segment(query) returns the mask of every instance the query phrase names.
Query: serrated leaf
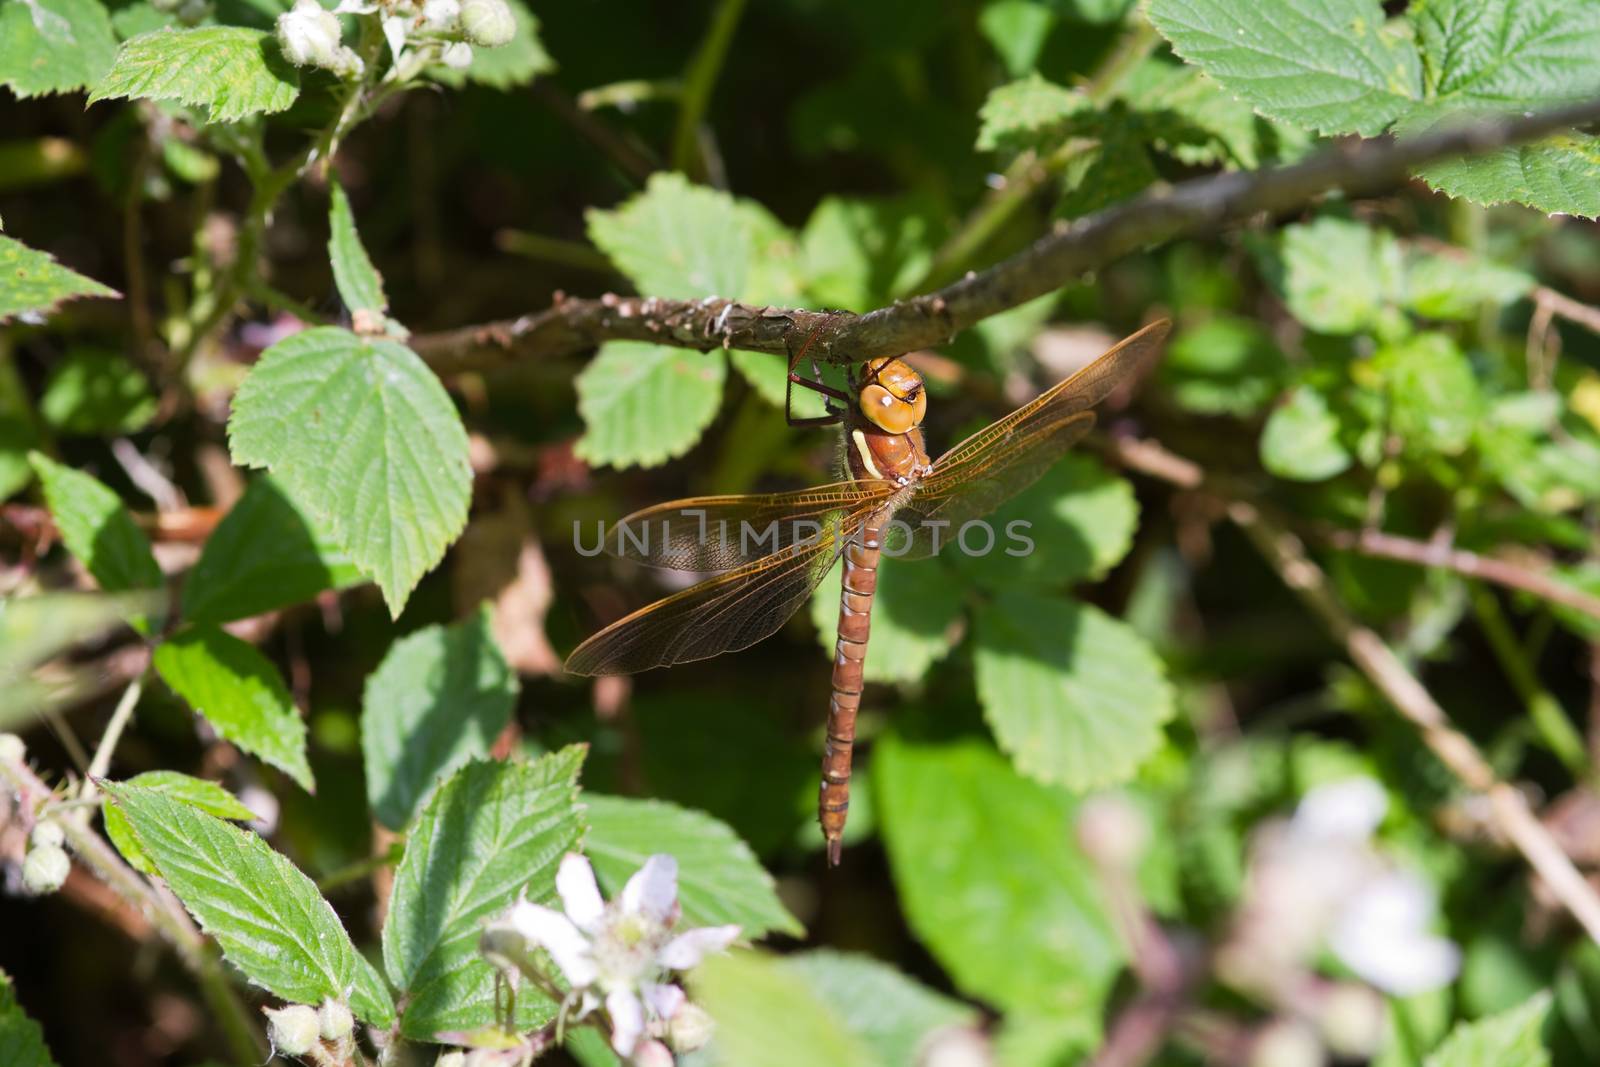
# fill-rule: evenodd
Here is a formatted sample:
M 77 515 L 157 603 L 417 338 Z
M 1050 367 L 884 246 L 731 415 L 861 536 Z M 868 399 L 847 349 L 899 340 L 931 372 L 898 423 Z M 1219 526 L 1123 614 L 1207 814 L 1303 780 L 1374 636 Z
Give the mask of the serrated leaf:
M 1089 455 L 1068 454 L 1020 495 L 982 520 L 993 533 L 993 548 L 984 550 L 989 538 L 974 528 L 967 537 L 957 538 L 959 531 L 948 531 L 954 542 L 944 551 L 958 570 L 988 588 L 1025 588 L 1052 587 L 1101 578 L 1129 552 L 1140 514 L 1131 483 Z
M 979 151 L 1007 150 L 1016 151 L 1034 146 L 1057 135 L 1072 119 L 1092 106 L 1085 93 L 1053 84 L 1036 73 L 991 91 L 979 111 L 980 127 L 976 147 Z
M 1056 12 L 1046 5 L 1029 0 L 989 0 L 978 15 L 978 28 L 1001 59 L 1009 77 L 1020 78 L 1032 71 L 1058 19 Z
M 254 478 L 242 496 L 215 527 L 183 586 L 182 616 L 189 622 L 224 623 L 307 601 L 327 589 L 342 589 L 364 582 L 364 577 L 327 535 L 313 528 L 310 521 L 269 474 Z
M 744 952 L 710 957 L 694 973 L 692 989 L 695 1001 L 704 1005 L 716 1023 L 715 1037 L 708 1051 L 717 1067 L 862 1067 L 888 1067 L 866 1040 L 850 1031 L 839 1014 L 803 974 L 784 966 L 775 958 L 754 953 Z
M 917 198 L 824 197 L 809 217 L 799 239 L 807 278 L 806 291 L 814 305 L 865 312 L 886 303 L 916 283 L 927 272 L 937 241 L 933 206 Z
M 382 280 L 361 241 L 347 194 L 337 180 L 330 180 L 330 234 L 328 249 L 334 279 L 342 300 L 351 312 L 364 311 L 380 317 L 388 308 L 388 302 L 384 292 Z
M 299 73 L 282 55 L 272 35 L 266 31 L 235 26 L 212 26 L 187 29 L 162 29 L 127 40 L 118 51 L 111 69 L 93 88 L 88 103 L 117 98 L 142 98 L 177 101 L 185 105 L 208 108 L 211 122 L 232 122 L 257 114 L 287 110 L 299 94 Z
M 106 8 L 97 0 L 13 0 L 0 5 L 0 85 L 9 86 L 18 97 L 74 91 L 95 84 L 110 67 L 117 48 Z
M 11 979 L 4 971 L 0 971 L 0 1063 L 10 1067 L 56 1067 L 43 1038 L 42 1030 L 22 1009 L 17 1000 Z
M 1417 171 L 1429 184 L 1442 193 L 1481 204 L 1519 203 L 1550 214 L 1568 214 L 1585 218 L 1600 218 L 1600 138 L 1573 131 L 1530 144 L 1508 147 L 1475 157 L 1434 163 Z M 1398 132 L 1406 136 L 1418 136 L 1433 125 L 1420 119 L 1404 125 Z
M 956 638 L 955 625 L 960 616 L 966 591 L 939 562 L 889 561 L 880 569 L 871 622 L 871 636 L 864 673 L 869 681 L 909 683 L 921 680 L 931 666 L 949 652 Z M 836 566 L 811 597 L 810 610 L 820 644 L 831 659 L 835 650 L 843 568 Z
M 90 349 L 71 349 L 52 369 L 39 403 L 39 412 L 48 425 L 62 434 L 109 435 L 135 432 L 147 424 L 156 413 L 157 403 L 146 378 L 128 359 L 116 353 Z
M 1424 1062 L 1424 1067 L 1524 1067 L 1549 1067 L 1552 1056 L 1540 1036 L 1552 1006 L 1552 997 L 1548 990 L 1537 994 L 1518 1007 L 1469 1023 L 1458 1024 L 1440 1046 Z
M 1062 183 L 1065 194 L 1056 209 L 1057 217 L 1076 218 L 1102 209 L 1132 196 L 1159 179 L 1148 147 L 1153 135 L 1148 127 L 1117 105 L 1096 125 L 1099 143 L 1071 160 L 1063 172 Z
M 1258 119 L 1252 106 L 1226 90 L 1197 67 L 1152 58 L 1137 66 L 1119 86 L 1116 96 L 1145 119 L 1160 146 L 1182 162 L 1192 165 L 1212 164 L 1228 160 L 1245 169 L 1254 169 L 1259 165 L 1261 149 Z
M 236 464 L 271 469 L 297 503 L 348 552 L 353 562 L 378 582 L 392 614 L 397 616 L 418 580 L 437 563 L 464 526 L 472 489 L 465 430 L 453 403 L 436 376 L 411 349 L 388 339 L 364 339 L 340 328 L 322 327 L 299 333 L 269 348 L 236 392 L 227 431 Z
M 660 171 L 651 177 L 644 191 L 612 211 L 591 210 L 586 216 L 589 237 L 643 293 L 670 299 L 687 299 L 711 296 L 737 298 L 748 281 L 753 244 L 750 220 L 741 213 L 735 200 L 726 193 L 690 183 L 682 174 Z
M 934 1032 L 950 1027 L 975 1025 L 979 1014 L 970 1006 L 934 992 L 887 964 L 862 954 L 817 950 L 783 957 L 778 966 L 805 978 L 811 990 L 836 1013 L 846 1029 L 867 1044 L 885 1065 L 924 1062 L 927 1040 Z
M 223 820 L 254 821 L 256 815 L 219 784 L 171 771 L 152 771 L 127 780 L 128 784 L 157 791 Z M 143 851 L 125 812 L 108 798 L 101 805 L 104 828 L 108 837 L 131 866 L 145 874 L 158 874 L 158 868 Z
M 493 48 L 473 47 L 472 63 L 462 71 L 440 65 L 432 68 L 429 74 L 437 81 L 458 87 L 469 81 L 505 91 L 531 83 L 536 76 L 553 71 L 557 65 L 541 43 L 539 21 L 522 0 L 507 0 L 516 22 L 516 33 L 508 44 Z
M 904 913 L 912 929 L 963 993 L 1011 1011 L 1030 1008 L 1047 1010 L 1058 1017 L 1095 1021 L 1124 957 L 1091 863 L 1076 849 L 1073 825 L 1075 802 L 1067 792 L 1023 778 L 987 744 L 971 739 L 945 745 L 920 744 L 890 736 L 879 741 L 873 751 L 873 772 L 880 819 Z
M 255 984 L 292 1003 L 320 1004 L 325 998 L 347 999 L 355 1015 L 382 1028 L 393 1020 L 393 1007 L 386 990 L 363 988 L 364 995 L 352 996 L 361 972 L 361 960 L 334 911 L 302 872 L 258 837 L 158 791 L 124 783 L 108 783 L 104 789 L 128 817 L 141 847 L 204 931 L 217 940 L 226 958 Z
M 685 927 L 739 924 L 744 939 L 755 940 L 773 931 L 800 938 L 805 929 L 778 899 L 772 877 L 763 869 L 748 846 L 727 825 L 706 814 L 662 801 L 592 794 L 585 794 L 589 831 L 584 848 L 608 897 L 614 896 L 653 853 L 673 854 L 679 865 L 679 895 Z
M 1447 334 L 1426 332 L 1381 349 L 1373 356 L 1373 368 L 1381 377 L 1390 401 L 1390 427 L 1412 453 L 1454 455 L 1463 451 L 1471 440 L 1482 413 L 1482 394 L 1470 362 Z
M 493 636 L 490 615 L 486 608 L 457 625 L 425 627 L 394 643 L 365 684 L 361 722 L 363 759 L 369 804 L 378 820 L 395 831 L 404 828 L 440 781 L 473 758 L 488 756 L 495 740 L 508 722 L 520 687 Z
M 1178 406 L 1201 415 L 1251 415 L 1261 410 L 1280 391 L 1287 368 L 1285 358 L 1268 331 L 1255 320 L 1220 312 L 1197 326 L 1184 329 L 1171 344 L 1159 371 Z
M 1600 76 L 1593 59 L 1600 51 L 1600 9 L 1593 4 L 1563 0 L 1429 0 L 1411 6 L 1407 13 L 1423 51 L 1431 98 L 1456 106 L 1477 105 L 1520 110 L 1579 103 L 1600 93 Z
M 1301 385 L 1292 392 L 1287 402 L 1276 408 L 1268 418 L 1258 445 L 1263 466 L 1276 476 L 1299 481 L 1321 481 L 1341 473 L 1352 464 L 1353 456 L 1340 440 L 1340 424 L 1323 395 L 1310 386 Z
M 167 685 L 213 726 L 221 737 L 281 770 L 310 792 L 315 786 L 306 754 L 306 727 L 276 666 L 250 644 L 211 625 L 190 626 L 158 646 L 152 663 Z
M 1391 301 L 1397 300 L 1404 287 L 1403 259 L 1400 246 L 1389 233 L 1348 220 L 1325 216 L 1311 223 L 1285 227 L 1278 238 L 1283 270 L 1282 294 L 1292 314 L 1309 328 L 1329 334 L 1349 334 L 1372 328 Z
M 1182 58 L 1198 65 L 1225 88 L 1251 102 L 1261 113 L 1330 134 L 1351 133 L 1374 136 L 1410 110 L 1423 96 L 1422 65 L 1414 45 L 1404 35 L 1387 27 L 1384 11 L 1378 0 L 1284 0 L 1264 5 L 1232 0 L 1150 0 L 1147 16 Z
M 977 612 L 974 661 L 979 699 L 999 744 L 1024 775 L 1082 791 L 1126 780 L 1161 745 L 1162 727 L 1174 714 L 1174 695 L 1157 656 L 1134 630 L 1088 604 L 1018 592 L 1002 594 Z
M 576 849 L 584 831 L 575 784 L 586 749 L 572 746 L 528 764 L 473 762 L 464 766 L 436 792 L 411 829 L 382 936 L 387 975 L 407 1001 L 400 1029 L 404 1036 L 425 1041 L 441 1031 L 474 1030 L 497 1023 L 495 972 L 476 950 L 482 921 L 508 907 L 521 895 L 546 905 L 555 902 L 554 878 L 561 856 Z M 556 1006 L 526 986 L 517 997 L 517 1024 L 530 1030 L 554 1018 Z
M 43 487 L 45 499 L 66 546 L 107 592 L 160 588 L 163 583 L 162 572 L 151 551 L 149 541 L 115 493 L 91 475 L 62 465 L 37 452 L 29 454 L 31 463 Z
M 1480 313 L 1484 305 L 1503 306 L 1528 294 L 1537 283 L 1532 276 L 1522 271 L 1467 255 L 1460 256 L 1414 252 L 1406 257 L 1404 297 L 1407 308 L 1424 317 L 1441 320 L 1468 321 Z
M 64 301 L 86 297 L 116 298 L 120 295 L 116 291 L 56 263 L 48 254 L 32 249 L 13 239 L 0 234 L 0 325 L 19 316 L 34 319 L 50 314 Z M 22 0 L 13 0 L 4 11 L 12 11 L 29 6 Z
M 635 342 L 607 342 L 577 377 L 578 407 L 586 428 L 573 451 L 590 465 L 657 466 L 690 450 L 713 420 L 720 405 L 727 362 L 718 351 L 704 354 L 685 349 Z

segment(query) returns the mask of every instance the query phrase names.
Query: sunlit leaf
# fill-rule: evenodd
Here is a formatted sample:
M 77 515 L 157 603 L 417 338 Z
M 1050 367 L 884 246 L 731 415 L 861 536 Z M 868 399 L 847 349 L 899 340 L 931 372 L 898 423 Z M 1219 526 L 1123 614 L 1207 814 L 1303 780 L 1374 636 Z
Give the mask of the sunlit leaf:
M 0 84 L 8 87 L 19 97 L 74 91 L 96 84 L 110 67 L 117 47 L 106 8 L 97 0 L 14 0 L 0 5 Z
M 124 434 L 140 430 L 156 413 L 157 401 L 144 374 L 127 359 L 119 354 L 91 349 L 72 349 L 52 369 L 39 403 L 39 412 L 48 425 L 63 434 Z
M 709 1051 L 717 1067 L 815 1067 L 821 1063 L 834 1067 L 887 1067 L 865 1038 L 850 1031 L 842 1017 L 802 973 L 782 966 L 778 958 L 743 952 L 710 958 L 695 971 L 692 989 L 696 1001 L 702 1003 L 717 1024 L 714 1043 Z
M 1340 439 L 1340 424 L 1323 394 L 1303 384 L 1293 391 L 1286 402 L 1275 409 L 1269 417 L 1260 439 L 1259 448 L 1262 465 L 1276 476 L 1299 481 L 1321 481 L 1341 473 L 1351 465 L 1353 457 Z
M 44 1041 L 42 1031 L 36 1022 L 29 1018 L 17 1001 L 14 988 L 8 975 L 0 970 L 0 1062 L 10 1067 L 57 1067 Z
M 1348 334 L 1374 327 L 1385 307 L 1403 291 L 1403 260 L 1399 244 L 1386 232 L 1349 220 L 1325 216 L 1311 223 L 1285 227 L 1279 237 L 1283 271 L 1282 288 L 1284 298 L 1294 316 L 1311 329 L 1330 334 Z
M 152 553 L 148 539 L 116 494 L 93 476 L 58 463 L 36 452 L 29 458 L 43 486 L 45 498 L 66 545 L 106 592 L 159 588 L 163 581 L 162 572 Z
M 913 682 L 920 680 L 931 666 L 949 651 L 957 635 L 954 628 L 962 610 L 965 591 L 942 564 L 929 561 L 899 561 L 885 559 L 880 569 L 871 622 L 871 637 L 864 672 L 868 681 Z M 809 610 L 820 642 L 831 662 L 836 644 L 843 566 L 836 567 L 813 594 Z
M 1243 416 L 1258 413 L 1280 390 L 1287 365 L 1283 355 L 1269 333 L 1257 320 L 1221 313 L 1194 327 L 1182 330 L 1170 345 L 1160 371 L 1175 401 L 1186 410 L 1203 415 L 1229 414 Z
M 125 783 L 107 783 L 104 789 L 127 816 L 142 849 L 202 928 L 220 944 L 226 958 L 253 982 L 289 1002 L 319 1004 L 326 998 L 348 1000 L 356 1016 L 381 1027 L 391 1023 L 394 1011 L 386 990 L 357 986 L 364 965 L 335 913 L 306 876 L 257 836 L 160 792 Z
M 976 147 L 981 151 L 1004 149 L 1014 151 L 1035 146 L 1054 137 L 1078 114 L 1092 105 L 1084 93 L 1062 87 L 1034 74 L 1010 84 L 992 90 L 980 111 L 981 124 Z
M 117 297 L 116 291 L 56 263 L 48 254 L 30 248 L 11 238 L 0 235 L 0 325 L 19 316 L 35 319 L 49 314 L 65 301 L 86 297 Z M 0 15 L 28 8 L 26 3 L 16 0 L 0 10 Z
M 211 26 L 186 29 L 164 29 L 134 37 L 122 45 L 109 72 L 94 87 L 88 102 L 125 97 L 170 100 L 207 109 L 212 122 L 232 122 L 256 114 L 287 110 L 299 94 L 299 74 L 280 53 L 275 39 L 265 31 L 235 26 Z
M 440 781 L 473 758 L 485 757 L 510 718 L 519 684 L 494 638 L 487 608 L 458 624 L 426 627 L 395 642 L 365 684 L 361 722 L 366 788 L 373 814 L 390 829 L 402 830 Z
M 214 626 L 188 627 L 158 646 L 152 662 L 164 681 L 196 712 L 206 718 L 221 737 L 283 771 L 308 791 L 315 787 L 306 755 L 306 727 L 275 664 L 250 644 Z
M 255 814 L 219 784 L 172 771 L 151 771 L 128 779 L 126 783 L 161 793 L 221 819 L 249 822 L 255 819 Z M 107 798 L 101 805 L 105 833 L 130 865 L 147 874 L 158 874 L 157 867 L 144 852 L 123 809 Z
M 608 896 L 618 894 L 629 877 L 654 853 L 669 853 L 678 861 L 680 898 L 685 927 L 738 924 L 744 939 L 755 940 L 773 931 L 801 937 L 805 930 L 778 899 L 772 877 L 762 868 L 750 849 L 727 825 L 705 814 L 660 801 L 590 794 L 584 795 L 589 832 L 583 845 Z
M 1390 427 L 1412 451 L 1421 453 L 1458 454 L 1469 444 L 1482 411 L 1481 393 L 1471 363 L 1447 334 L 1424 333 L 1379 350 L 1373 358 L 1374 368 L 1382 377 L 1390 399 Z
M 330 234 L 328 249 L 331 266 L 339 293 L 346 306 L 352 313 L 363 311 L 379 316 L 388 309 L 388 301 L 383 289 L 382 277 L 373 265 L 358 232 L 348 196 L 337 180 L 330 182 Z
M 574 448 L 577 455 L 592 465 L 657 466 L 688 451 L 713 419 L 720 406 L 727 360 L 718 352 L 704 354 L 677 347 L 618 341 L 606 343 L 577 378 L 578 408 L 587 429 Z
M 1497 1067 L 1514 1064 L 1520 1067 L 1548 1067 L 1552 1057 L 1540 1035 L 1553 1004 L 1549 992 L 1540 992 L 1518 1007 L 1469 1023 L 1458 1024 L 1437 1050 L 1424 1061 L 1424 1067 Z

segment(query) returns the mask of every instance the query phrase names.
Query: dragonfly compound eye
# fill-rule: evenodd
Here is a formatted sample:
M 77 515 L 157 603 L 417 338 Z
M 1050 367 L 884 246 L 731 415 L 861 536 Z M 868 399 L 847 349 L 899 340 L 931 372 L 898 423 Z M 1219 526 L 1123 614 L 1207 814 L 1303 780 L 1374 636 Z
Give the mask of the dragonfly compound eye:
M 869 422 L 890 433 L 904 435 L 920 423 L 920 411 L 917 404 L 897 397 L 883 386 L 876 383 L 869 383 L 859 392 L 859 405 L 863 414 Z

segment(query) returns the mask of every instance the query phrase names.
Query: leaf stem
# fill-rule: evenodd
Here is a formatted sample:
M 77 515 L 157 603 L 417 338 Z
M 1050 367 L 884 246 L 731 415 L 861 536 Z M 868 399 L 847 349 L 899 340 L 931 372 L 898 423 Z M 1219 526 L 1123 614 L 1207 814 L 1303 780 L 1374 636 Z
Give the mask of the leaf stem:
M 1476 584 L 1471 591 L 1473 607 L 1481 629 L 1507 678 L 1523 703 L 1529 718 L 1545 745 L 1577 779 L 1582 780 L 1589 775 L 1586 749 L 1582 738 L 1554 695 L 1539 682 L 1536 672 L 1508 623 L 1497 599 L 1487 588 Z
M 142 693 L 142 672 L 129 683 L 113 712 L 85 775 L 80 794 L 81 800 L 92 801 L 98 793 L 97 780 L 105 776 L 108 771 L 116 748 L 129 722 Z M 88 818 L 87 812 L 84 817 L 86 823 Z

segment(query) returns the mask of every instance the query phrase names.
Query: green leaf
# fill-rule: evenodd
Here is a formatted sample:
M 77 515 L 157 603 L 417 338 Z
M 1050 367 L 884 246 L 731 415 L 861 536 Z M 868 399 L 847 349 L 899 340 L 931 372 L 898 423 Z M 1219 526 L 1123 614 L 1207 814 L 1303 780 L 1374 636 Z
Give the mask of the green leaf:
M 1280 236 L 1283 297 L 1293 315 L 1311 329 L 1328 334 L 1348 334 L 1374 328 L 1385 308 L 1403 292 L 1403 261 L 1400 247 L 1390 234 L 1347 220 L 1326 216 L 1311 223 L 1285 227 Z
M 0 350 L 0 501 L 4 501 L 27 485 L 33 479 L 33 471 L 28 459 L 28 452 L 38 444 L 38 432 L 26 388 L 17 372 L 11 350 Z
M 393 1020 L 393 1007 L 385 990 L 357 989 L 362 962 L 334 911 L 302 872 L 258 837 L 158 791 L 126 783 L 106 784 L 105 790 L 128 818 L 141 847 L 204 931 L 217 940 L 226 958 L 254 983 L 289 1002 L 319 1004 L 326 998 L 348 999 L 354 1014 L 381 1028 Z
M 546 905 L 555 902 L 555 871 L 563 854 L 576 849 L 583 832 L 576 780 L 585 754 L 584 746 L 572 746 L 531 763 L 472 762 L 462 768 L 435 793 L 413 827 L 395 881 L 394 894 L 382 936 L 387 975 L 406 1000 L 400 1033 L 423 1041 L 442 1031 L 471 1030 L 496 1024 L 496 976 L 476 950 L 482 921 L 509 907 L 521 895 Z M 517 998 L 517 1024 L 527 1030 L 553 1019 L 556 1006 L 526 987 Z
M 1527 273 L 1468 255 L 1457 256 L 1413 251 L 1406 257 L 1404 297 L 1407 308 L 1426 318 L 1454 321 L 1470 321 L 1481 312 L 1484 305 L 1503 306 L 1526 296 L 1536 284 L 1535 279 Z
M 753 246 L 751 222 L 729 194 L 691 183 L 681 174 L 663 171 L 651 176 L 644 191 L 612 211 L 590 210 L 586 216 L 590 240 L 644 293 L 669 299 L 686 299 L 715 296 L 738 299 L 749 277 Z
M 127 358 L 115 353 L 90 349 L 72 349 L 53 368 L 40 400 L 39 411 L 46 423 L 62 434 L 113 435 L 135 432 L 145 426 L 156 413 L 157 402 L 144 375 Z
M 1019 592 L 1003 594 L 977 612 L 976 685 L 986 718 L 1001 746 L 1023 775 L 1082 791 L 1126 780 L 1162 743 L 1162 727 L 1174 713 L 1174 696 L 1158 658 L 1135 631 L 1090 605 Z
M 323 590 L 353 586 L 366 579 L 327 535 L 320 533 L 269 474 L 254 478 L 244 493 L 213 530 L 183 586 L 183 617 L 189 622 L 224 623 L 310 600 Z
M 661 801 L 591 794 L 585 794 L 589 832 L 584 847 L 608 896 L 615 895 L 652 854 L 668 853 L 678 860 L 680 899 L 685 927 L 738 924 L 745 939 L 755 940 L 773 931 L 796 937 L 804 936 L 804 928 L 777 898 L 773 881 L 746 844 L 725 824 L 705 814 Z
M 1330 134 L 1351 133 L 1374 136 L 1407 112 L 1423 97 L 1422 65 L 1415 48 L 1405 35 L 1388 27 L 1379 0 L 1282 0 L 1265 6 L 1235 0 L 1149 0 L 1147 15 L 1180 57 L 1199 66 L 1225 88 L 1247 100 L 1264 114 Z
M 703 354 L 687 349 L 634 342 L 608 342 L 577 377 L 578 407 L 586 428 L 574 449 L 577 456 L 593 466 L 657 466 L 688 451 L 715 417 L 720 404 L 727 361 L 717 352 Z
M 285 772 L 297 783 L 310 792 L 315 786 L 306 755 L 306 728 L 276 666 L 250 644 L 209 625 L 187 628 L 157 647 L 153 662 L 162 679 L 195 711 L 205 717 L 221 737 Z
M 188 106 L 208 108 L 211 122 L 232 122 L 257 114 L 287 110 L 299 94 L 299 73 L 281 54 L 270 32 L 235 26 L 213 26 L 188 29 L 164 29 L 134 37 L 123 44 L 109 73 L 94 87 L 88 103 L 117 98 L 142 98 L 177 101 Z
M 1149 152 L 1150 132 L 1118 104 L 1102 121 L 1096 123 L 1099 143 L 1091 149 L 1075 156 L 1064 169 L 1062 181 L 1065 194 L 1056 209 L 1057 217 L 1076 218 L 1102 209 L 1136 194 L 1160 178 Z
M 16 0 L 0 5 L 0 85 L 8 86 L 19 97 L 74 91 L 96 84 L 110 67 L 117 47 L 106 8 L 97 0 Z
M 447 627 L 429 626 L 392 644 L 377 670 L 368 677 L 364 690 L 361 729 L 367 794 L 374 815 L 391 830 L 403 829 L 440 781 L 473 758 L 488 756 L 495 740 L 509 721 L 518 691 L 518 681 L 494 639 L 487 607 L 461 623 Z
M 1276 408 L 1269 417 L 1260 438 L 1259 449 L 1263 466 L 1276 476 L 1297 481 L 1322 481 L 1341 473 L 1351 465 L 1354 458 L 1339 438 L 1340 424 L 1323 395 L 1307 384 L 1294 389 L 1287 402 Z
M 388 310 L 388 304 L 381 277 L 371 261 L 359 235 L 348 198 L 341 184 L 335 179 L 330 181 L 330 235 L 328 250 L 336 285 L 343 301 L 352 313 L 363 311 L 380 317 Z
M 557 66 L 542 44 L 539 32 L 539 21 L 521 0 L 507 0 L 516 22 L 516 34 L 508 44 L 493 48 L 474 47 L 471 65 L 460 71 L 437 65 L 430 70 L 430 76 L 442 83 L 458 87 L 469 81 L 502 90 L 507 90 L 529 84 L 537 76 L 554 70 Z
M 363 339 L 345 330 L 324 326 L 297 334 L 268 349 L 235 394 L 228 432 L 234 461 L 239 465 L 269 468 L 317 525 L 327 529 L 361 569 L 376 579 L 392 614 L 397 616 L 420 578 L 437 563 L 464 526 L 472 492 L 466 433 L 453 403 L 436 376 L 411 349 L 388 339 Z
M 56 263 L 48 254 L 34 250 L 8 237 L 0 235 L 0 325 L 19 316 L 34 322 L 51 313 L 64 301 L 84 297 L 117 298 L 119 293 Z M 28 8 L 28 3 L 15 0 L 0 11 L 0 15 Z
M 866 1039 L 851 1032 L 838 1012 L 803 974 L 771 957 L 746 951 L 710 957 L 694 973 L 692 990 L 695 1001 L 704 1005 L 717 1024 L 710 1052 L 717 1067 L 888 1067 Z
M 1427 0 L 1410 6 L 1407 13 L 1422 49 L 1430 97 L 1457 107 L 1474 105 L 1517 110 L 1546 108 L 1579 103 L 1600 93 L 1600 76 L 1593 59 L 1600 51 L 1600 8 L 1588 3 L 1565 0 Z
M 1281 389 L 1287 362 L 1268 331 L 1255 320 L 1221 312 L 1197 326 L 1184 329 L 1170 345 L 1160 372 L 1178 406 L 1200 415 L 1252 415 L 1264 408 Z
M 157 791 L 221 819 L 249 822 L 255 820 L 256 815 L 219 784 L 171 771 L 152 771 L 128 779 L 128 784 Z M 126 815 L 120 807 L 107 799 L 101 802 L 105 833 L 130 865 L 141 872 L 153 875 L 158 873 L 157 867 L 144 852 Z
M 865 312 L 886 303 L 916 283 L 929 267 L 936 242 L 931 206 L 915 198 L 857 198 L 827 197 L 816 206 L 799 238 L 807 276 L 807 293 L 815 305 Z
M 161 588 L 164 576 L 152 553 L 150 543 L 115 493 L 91 475 L 57 463 L 35 451 L 28 457 L 43 486 L 45 499 L 69 551 L 84 565 L 106 592 Z
M 1057 25 L 1057 15 L 1050 7 L 1032 0 L 991 0 L 983 6 L 978 18 L 978 28 L 1000 57 L 1009 76 L 1019 79 L 1033 70 L 1052 30 Z
M 44 1041 L 42 1029 L 23 1011 L 16 998 L 12 981 L 4 971 L 0 971 L 0 1062 L 9 1067 L 57 1067 Z
M 979 1016 L 972 1007 L 934 992 L 890 966 L 862 954 L 815 950 L 781 958 L 778 967 L 804 977 L 812 992 L 831 1007 L 846 1029 L 868 1045 L 884 1065 L 922 1062 L 927 1038 L 943 1028 L 976 1025 Z
M 1471 363 L 1447 334 L 1426 332 L 1381 349 L 1373 356 L 1373 366 L 1385 384 L 1390 400 L 1390 426 L 1410 451 L 1421 454 L 1457 455 L 1464 450 L 1471 440 L 1483 410 L 1482 396 Z
M 864 674 L 869 681 L 908 683 L 919 681 L 934 663 L 947 654 L 955 642 L 955 625 L 961 614 L 965 590 L 939 562 L 889 561 L 880 569 L 871 622 L 871 637 Z M 836 644 L 843 567 L 836 567 L 813 594 L 809 608 L 820 644 L 831 660 Z
M 1144 118 L 1141 123 L 1161 136 L 1154 139 L 1164 151 L 1188 165 L 1206 165 L 1229 161 L 1247 170 L 1259 167 L 1262 148 L 1261 125 L 1253 108 L 1195 67 L 1153 58 L 1137 66 L 1118 87 L 1117 97 Z
M 958 530 L 947 533 L 956 542 L 945 550 L 958 570 L 988 588 L 1059 588 L 1070 583 L 1099 580 L 1128 553 L 1138 524 L 1139 510 L 1130 481 L 1107 470 L 1095 457 L 1070 453 L 1048 470 L 1036 483 L 983 520 L 993 533 L 994 547 L 985 551 L 988 538 L 975 526 L 965 538 L 957 538 Z
M 1424 1061 L 1424 1067 L 1508 1067 L 1514 1063 L 1518 1067 L 1550 1067 L 1551 1055 L 1540 1036 L 1553 1003 L 1551 994 L 1547 991 L 1536 994 L 1520 1006 L 1470 1023 L 1458 1024 L 1437 1050 Z
M 1600 217 L 1600 137 L 1569 131 L 1534 143 L 1503 148 L 1483 155 L 1431 164 L 1417 171 L 1430 185 L 1447 195 L 1486 205 L 1516 202 L 1550 214 L 1561 213 L 1587 218 Z M 1419 136 L 1443 123 L 1491 117 L 1489 112 L 1442 114 L 1420 110 L 1398 126 L 1396 132 L 1404 136 Z
M 1056 138 L 1069 122 L 1092 106 L 1084 92 L 1063 88 L 1035 74 L 992 90 L 979 111 L 980 128 L 975 148 L 981 151 L 1005 150 L 1013 152 L 1032 147 Z
M 1045 1008 L 1059 1017 L 1095 1020 L 1124 958 L 1090 861 L 1077 850 L 1073 826 L 1075 802 L 1067 792 L 1023 778 L 987 744 L 971 739 L 945 745 L 918 744 L 892 736 L 880 740 L 872 754 L 879 811 L 896 886 L 910 927 L 964 993 L 1010 1011 Z

